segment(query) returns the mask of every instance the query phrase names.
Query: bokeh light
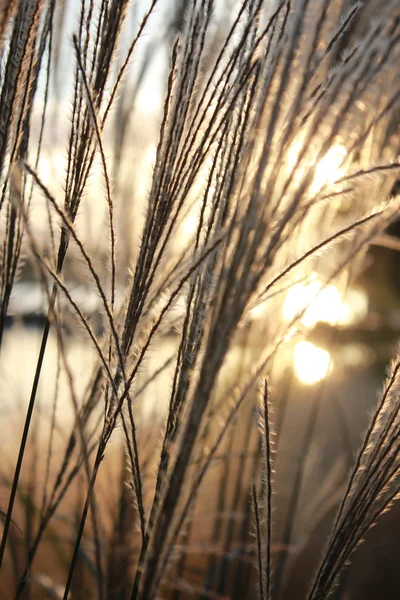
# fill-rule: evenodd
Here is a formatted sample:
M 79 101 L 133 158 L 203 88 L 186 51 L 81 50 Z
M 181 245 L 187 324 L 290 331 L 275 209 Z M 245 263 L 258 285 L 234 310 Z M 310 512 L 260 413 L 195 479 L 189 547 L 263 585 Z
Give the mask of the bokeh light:
M 368 300 L 365 292 L 359 289 L 349 290 L 344 297 L 338 288 L 332 284 L 325 286 L 317 279 L 304 283 L 297 283 L 288 290 L 282 309 L 282 316 L 288 322 L 292 321 L 297 315 L 301 315 L 301 323 L 307 327 L 313 327 L 319 322 L 324 322 L 333 325 L 350 325 L 356 321 L 360 321 L 366 316 L 368 309 Z
M 302 341 L 296 344 L 293 351 L 293 361 L 295 373 L 299 381 L 307 385 L 315 384 L 325 378 L 329 371 L 331 364 L 331 357 L 329 352 L 316 346 L 310 342 Z
M 304 158 L 298 166 L 297 163 L 298 159 L 303 146 L 303 138 L 302 138 L 293 143 L 288 153 L 288 164 L 291 171 L 296 167 L 295 181 L 298 183 L 304 176 L 304 168 L 315 167 L 314 177 L 310 187 L 310 192 L 315 195 L 326 185 L 331 185 L 336 181 L 345 175 L 345 171 L 341 167 L 347 152 L 345 147 L 341 144 L 334 144 L 316 164 L 316 157 L 304 163 Z

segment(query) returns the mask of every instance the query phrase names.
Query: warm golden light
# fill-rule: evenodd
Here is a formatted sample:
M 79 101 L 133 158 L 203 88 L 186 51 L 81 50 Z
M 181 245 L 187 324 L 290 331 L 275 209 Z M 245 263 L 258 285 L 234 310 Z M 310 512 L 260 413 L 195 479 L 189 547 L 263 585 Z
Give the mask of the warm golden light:
M 294 364 L 294 368 L 297 378 L 303 383 L 307 385 L 315 384 L 325 378 L 329 370 L 331 362 L 331 357 L 329 352 L 320 348 L 309 342 L 303 341 L 296 344 L 293 352 Z
M 342 145 L 338 144 L 331 147 L 322 159 L 317 164 L 315 168 L 315 173 L 313 182 L 311 186 L 311 193 L 318 193 L 325 184 L 332 184 L 337 180 L 344 176 L 344 172 L 340 167 L 346 155 L 346 148 Z
M 185 240 L 189 240 L 193 237 L 196 232 L 198 228 L 199 222 L 199 215 L 193 211 L 183 220 L 182 227 L 182 235 L 184 236 Z
M 365 317 L 368 309 L 368 301 L 365 292 L 356 289 L 348 291 L 345 298 L 342 295 L 339 290 L 335 285 L 331 284 L 324 287 L 322 283 L 316 279 L 306 283 L 297 283 L 288 290 L 282 309 L 282 314 L 284 319 L 289 322 L 293 320 L 298 315 L 302 314 L 301 323 L 307 327 L 312 327 L 319 322 L 324 322 L 333 325 L 348 325 Z
M 190 244 L 194 241 L 199 225 L 200 216 L 199 212 L 199 208 L 196 204 L 190 208 L 190 209 L 186 215 L 182 217 L 177 229 L 177 234 L 175 237 L 175 246 L 174 246 L 177 251 L 183 251 Z
M 316 163 L 315 158 L 308 162 L 309 167 L 315 167 L 314 177 L 310 187 L 311 194 L 316 194 L 327 184 L 332 184 L 337 180 L 344 176 L 345 173 L 341 166 L 346 155 L 346 148 L 341 144 L 335 144 L 328 150 L 323 158 Z M 303 145 L 303 140 L 301 139 L 291 145 L 288 155 L 288 162 L 291 169 L 295 169 L 298 158 Z M 304 164 L 303 161 L 296 171 L 294 180 L 298 182 L 302 179 L 304 172 Z
M 300 314 L 304 311 L 301 321 L 304 326 L 311 327 L 320 321 L 336 324 L 340 320 L 343 310 L 343 303 L 342 298 L 337 288 L 333 285 L 329 285 L 324 288 L 317 279 L 306 284 L 300 283 L 293 286 L 288 292 L 285 299 L 282 310 L 284 319 L 290 321 Z

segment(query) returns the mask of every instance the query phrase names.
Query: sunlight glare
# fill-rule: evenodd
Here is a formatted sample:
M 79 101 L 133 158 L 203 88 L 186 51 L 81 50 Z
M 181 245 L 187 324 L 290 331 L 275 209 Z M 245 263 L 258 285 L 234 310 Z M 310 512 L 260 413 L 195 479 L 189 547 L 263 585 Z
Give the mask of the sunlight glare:
M 301 321 L 304 326 L 311 327 L 320 321 L 335 324 L 339 321 L 342 315 L 343 308 L 343 304 L 341 296 L 337 288 L 333 285 L 328 285 L 324 289 L 318 279 L 307 283 L 298 283 L 291 287 L 288 291 L 283 305 L 282 312 L 284 319 L 289 322 L 304 311 Z
M 331 357 L 329 352 L 318 347 L 310 342 L 303 341 L 296 344 L 293 351 L 294 359 L 294 368 L 298 380 L 307 385 L 315 384 L 325 378 L 329 370 L 331 362 Z
M 198 228 L 199 222 L 199 216 L 193 209 L 183 221 L 182 226 L 182 234 L 186 242 L 190 240 L 195 234 Z
M 307 327 L 313 327 L 319 322 L 324 322 L 333 325 L 350 325 L 365 318 L 368 308 L 368 300 L 364 291 L 358 289 L 348 290 L 345 299 L 335 285 L 331 284 L 324 287 L 320 281 L 315 279 L 307 283 L 297 283 L 288 290 L 282 309 L 282 316 L 287 322 L 291 322 L 298 315 L 304 312 L 301 318 L 301 323 Z
M 318 163 L 316 166 L 314 179 L 310 189 L 312 193 L 318 193 L 325 184 L 332 184 L 337 180 L 344 176 L 344 172 L 340 167 L 346 155 L 346 150 L 344 146 L 340 144 L 338 144 L 331 147 L 322 159 Z
M 341 169 L 341 165 L 346 155 L 346 148 L 341 144 L 335 144 L 327 151 L 324 157 L 315 165 L 315 158 L 308 163 L 310 167 L 315 166 L 315 171 L 313 180 L 310 187 L 311 194 L 317 194 L 326 184 L 331 185 L 337 180 L 344 176 L 345 172 Z M 297 161 L 303 145 L 303 140 L 301 139 L 293 143 L 288 154 L 288 163 L 290 168 L 293 169 L 296 167 Z M 304 175 L 304 162 L 302 161 L 301 166 L 297 167 L 294 179 L 295 182 L 299 183 Z

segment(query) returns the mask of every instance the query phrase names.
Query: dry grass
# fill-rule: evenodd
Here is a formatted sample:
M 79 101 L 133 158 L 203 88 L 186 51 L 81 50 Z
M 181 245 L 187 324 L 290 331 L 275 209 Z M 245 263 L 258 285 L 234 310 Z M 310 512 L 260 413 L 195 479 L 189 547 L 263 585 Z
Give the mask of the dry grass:
M 270 411 L 279 377 L 273 367 L 301 324 L 302 313 L 285 323 L 280 316 L 282 291 L 317 272 L 325 285 L 334 283 L 345 290 L 361 269 L 367 249 L 397 216 L 398 200 L 393 191 L 398 176 L 400 139 L 398 127 L 400 11 L 396 0 L 384 4 L 322 0 L 243 1 L 215 27 L 221 6 L 210 0 L 188 2 L 185 20 L 173 18 L 167 29 L 173 40 L 154 163 L 144 207 L 136 206 L 133 192 L 124 195 L 122 160 L 130 152 L 128 138 L 138 116 L 125 100 L 127 94 L 136 99 L 155 49 L 142 52 L 147 30 L 160 9 L 154 0 L 132 34 L 129 0 L 82 1 L 75 30 L 68 33 L 68 50 L 75 69 L 67 94 L 71 107 L 63 196 L 52 190 L 55 184 L 40 171 L 44 140 L 53 126 L 50 112 L 52 80 L 61 77 L 57 49 L 68 25 L 65 15 L 69 2 L 54 0 L 6 1 L 0 22 L 1 46 L 0 137 L 1 211 L 0 340 L 3 344 L 11 296 L 25 261 L 34 265 L 48 310 L 20 443 L 12 474 L 4 467 L 4 525 L 0 556 L 7 597 L 130 599 L 177 598 L 280 598 L 287 573 L 286 554 L 275 549 L 290 547 L 300 491 L 322 397 L 314 401 L 293 487 L 290 512 L 282 540 L 274 534 L 273 463 L 280 450 L 272 430 L 281 431 L 281 414 Z M 309 600 L 326 599 L 332 592 L 360 540 L 399 494 L 398 362 L 396 358 L 359 454 L 308 596 Z M 145 376 L 152 356 L 172 337 L 173 355 L 160 362 L 159 372 L 168 371 L 166 418 L 149 432 L 141 421 L 139 406 L 149 401 L 156 374 Z M 51 334 L 57 339 L 57 369 L 47 437 L 42 435 L 38 390 Z M 68 357 L 67 326 L 85 337 L 96 359 L 86 391 L 81 393 Z M 108 221 L 98 258 L 83 233 L 86 205 L 97 201 Z M 69 265 L 79 263 L 88 289 L 96 291 L 101 328 L 76 298 Z M 144 215 L 127 275 L 127 247 L 118 240 L 118 223 L 142 211 Z M 15 525 L 22 522 L 30 575 L 21 579 Z M 59 389 L 66 390 L 73 412 L 73 423 L 59 422 Z M 104 185 L 101 199 L 90 195 L 90 176 L 98 164 Z M 41 240 L 33 223 L 41 202 L 45 202 Z M 183 222 L 194 216 L 195 230 L 181 243 Z M 123 452 L 114 471 L 106 463 L 122 441 Z M 261 307 L 264 311 L 262 329 L 250 316 Z M 137 54 L 143 63 L 133 80 L 131 64 Z M 242 369 L 232 365 L 232 355 L 240 348 Z M 59 547 L 62 558 L 53 571 L 51 557 Z M 50 576 L 62 581 L 59 587 L 43 576 L 43 561 Z M 114 137 L 116 146 L 113 166 L 108 152 Z M 320 179 L 320 164 L 332 169 Z M 14 588 L 10 585 L 10 564 L 14 564 Z M 63 511 L 72 517 L 56 525 Z M 235 570 L 235 551 L 243 559 Z M 112 480 L 116 493 L 106 494 Z M 253 413 L 259 405 L 260 424 Z M 265 377 L 274 385 L 269 393 Z

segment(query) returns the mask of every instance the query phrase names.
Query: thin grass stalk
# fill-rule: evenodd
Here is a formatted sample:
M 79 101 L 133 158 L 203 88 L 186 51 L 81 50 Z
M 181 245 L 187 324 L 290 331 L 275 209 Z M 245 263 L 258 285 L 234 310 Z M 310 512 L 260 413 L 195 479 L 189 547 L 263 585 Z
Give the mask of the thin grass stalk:
M 57 294 L 57 287 L 54 283 L 51 294 L 50 303 L 43 332 L 35 375 L 26 416 L 17 459 L 7 511 L 0 548 L 0 567 L 1 567 L 4 555 L 16 495 L 18 488 L 19 480 L 32 417 L 35 404 L 38 386 L 42 367 L 50 328 L 50 316 L 52 313 Z
M 258 563 L 258 572 L 259 592 L 259 596 L 260 600 L 266 600 L 267 598 L 266 594 L 265 573 L 265 566 L 263 563 L 263 552 L 262 548 L 263 546 L 261 529 L 260 516 L 257 494 L 256 486 L 253 482 L 252 489 L 252 498 L 254 513 L 256 528 L 257 551 Z
M 50 426 L 50 431 L 47 449 L 45 472 L 43 487 L 43 492 L 40 513 L 42 518 L 43 518 L 47 505 L 47 493 L 53 450 L 54 433 L 56 426 L 56 416 L 58 403 L 60 383 L 61 365 L 61 360 L 59 344 L 57 342 L 57 364 L 55 380 L 55 384 L 53 396 Z
M 56 211 L 60 215 L 63 220 L 63 225 L 68 231 L 72 238 L 78 246 L 91 274 L 92 275 L 101 298 L 110 324 L 110 334 L 115 343 L 118 354 L 120 369 L 125 385 L 125 389 L 130 390 L 127 386 L 125 370 L 123 364 L 123 359 L 118 335 L 115 326 L 113 317 L 103 290 L 100 281 L 99 277 L 95 271 L 91 261 L 78 237 L 74 229 L 47 189 L 29 166 L 25 164 L 25 167 L 32 176 Z M 128 393 L 128 404 L 132 436 L 132 450 L 130 454 L 135 483 L 135 488 L 141 522 L 142 537 L 144 535 L 145 525 L 145 520 L 142 497 L 142 486 L 140 476 L 139 458 L 135 424 L 131 410 L 131 404 Z M 74 307 L 94 343 L 112 383 L 113 392 L 117 397 L 117 388 L 105 359 L 86 321 L 80 311 L 72 300 L 65 287 L 59 280 L 56 274 L 50 272 L 53 278 L 63 290 Z M 129 439 L 124 418 L 122 415 L 123 426 L 128 441 Z
M 169 540 L 167 547 L 162 557 L 161 572 L 157 574 L 157 579 L 154 583 L 155 590 L 159 586 L 162 575 L 167 567 L 167 564 L 172 550 L 178 538 L 179 534 L 186 519 L 190 508 L 199 488 L 207 473 L 211 463 L 217 452 L 229 428 L 232 424 L 249 393 L 254 384 L 261 375 L 276 350 L 276 347 L 271 351 L 266 351 L 257 364 L 252 370 L 252 372 L 242 390 L 234 390 L 233 396 L 236 400 L 220 430 L 214 443 L 210 449 L 207 456 L 198 472 L 194 483 L 191 487 Z
M 73 41 L 79 69 L 83 80 L 85 90 L 87 97 L 87 101 L 93 123 L 93 127 L 95 131 L 102 164 L 104 179 L 106 187 L 107 200 L 109 215 L 110 243 L 111 282 L 111 291 L 110 298 L 111 312 L 114 308 L 115 298 L 116 270 L 115 247 L 115 235 L 113 209 L 113 204 L 111 192 L 111 188 L 104 149 L 101 137 L 101 133 L 92 97 L 81 58 L 77 39 L 74 35 Z
M 63 600 L 68 600 L 72 582 L 72 579 L 76 565 L 81 541 L 83 534 L 89 509 L 91 505 L 94 487 L 97 478 L 98 472 L 103 456 L 104 446 L 99 444 L 94 462 L 94 466 L 91 475 L 85 501 L 84 506 L 80 520 L 72 555 L 69 563 L 68 574 L 66 583 L 63 594 Z
M 230 458 L 232 455 L 235 429 L 234 424 L 229 433 L 227 448 L 227 455 L 223 463 L 223 472 L 220 481 L 217 499 L 217 513 L 214 522 L 214 526 L 212 534 L 212 541 L 216 544 L 221 539 L 224 528 L 224 515 L 226 508 L 227 500 L 226 498 L 229 481 L 229 477 L 231 470 L 230 464 L 231 462 Z M 224 572 L 226 567 L 225 562 L 225 557 L 220 558 L 212 555 L 208 567 L 208 576 L 207 587 L 212 589 L 215 585 L 217 593 L 223 593 L 221 582 L 224 577 Z M 219 576 L 217 581 L 218 572 Z
M 233 518 L 233 514 L 238 511 L 240 511 L 242 498 L 242 493 L 243 483 L 245 479 L 244 475 L 246 463 L 250 455 L 250 450 L 251 434 L 254 429 L 254 415 L 250 412 L 245 434 L 245 441 L 243 445 L 238 467 L 238 471 L 230 509 L 231 516 L 228 517 L 224 544 L 224 555 L 220 571 L 219 583 L 217 588 L 220 593 L 224 593 L 224 579 L 226 579 L 226 570 L 228 566 L 226 557 L 231 550 L 231 546 L 234 539 L 235 531 L 235 522 Z
M 252 564 L 246 564 L 246 558 L 249 554 L 248 548 L 249 534 L 251 527 L 252 512 L 251 509 L 251 490 L 249 489 L 246 495 L 248 502 L 245 504 L 243 521 L 241 529 L 241 543 L 243 550 L 243 555 L 235 574 L 233 585 L 233 600 L 241 600 L 245 589 L 247 590 L 252 580 Z M 259 470 L 259 452 L 258 449 L 253 453 L 251 476 L 251 481 L 255 481 Z
M 192 267 L 184 279 L 180 283 L 162 310 L 158 319 L 152 328 L 145 344 L 141 352 L 134 368 L 129 377 L 124 391 L 120 397 L 117 405 L 106 424 L 99 445 L 97 454 L 94 463 L 93 473 L 88 491 L 88 495 L 82 515 L 82 522 L 79 528 L 71 561 L 68 576 L 67 583 L 64 594 L 64 599 L 67 600 L 67 596 L 71 585 L 72 577 L 76 562 L 87 516 L 90 502 L 89 496 L 92 494 L 97 477 L 99 468 L 104 454 L 105 448 L 114 429 L 116 421 L 121 411 L 123 403 L 129 392 L 130 386 L 135 376 L 152 338 L 165 314 L 187 279 L 189 279 L 198 267 L 215 248 L 213 245 L 210 250 L 203 255 Z M 75 307 L 74 308 L 79 314 L 79 309 Z M 63 286 L 59 281 L 58 286 Z M 217 245 L 221 240 L 217 240 Z M 63 288 L 64 293 L 67 293 Z
M 29 127 L 30 115 L 36 90 L 36 83 L 44 48 L 42 43 L 39 48 L 37 57 L 35 54 L 35 47 L 38 34 L 38 23 L 42 6 L 41 2 L 37 2 L 35 6 L 28 7 L 22 20 L 17 17 L 14 30 L 20 27 L 27 29 L 21 34 L 21 53 L 20 58 L 17 51 L 14 47 L 16 64 L 13 65 L 10 56 L 7 62 L 6 69 L 0 101 L 0 108 L 2 104 L 5 119 L 3 136 L 0 140 L 0 145 L 3 144 L 2 159 L 0 158 L 0 171 L 6 167 L 7 162 L 9 173 L 16 157 L 26 155 L 29 137 Z M 22 237 L 21 220 L 17 207 L 12 200 L 7 205 L 7 221 L 6 234 L 4 242 L 3 269 L 1 285 L 0 336 L 0 348 L 3 335 L 6 317 L 12 289 L 16 275 L 19 261 Z M 10 172 L 3 182 L 0 209 L 4 204 L 10 181 Z M 10 88 L 5 95 L 5 88 L 15 86 L 14 92 Z M 5 152 L 11 147 L 7 161 Z M 11 198 L 16 192 L 10 189 Z M 23 188 L 16 193 L 24 194 Z M 3 106 L 9 100 L 10 106 Z M 15 186 L 12 180 L 11 188 Z M 24 10 L 20 6 L 20 12 Z
M 271 596 L 271 557 L 272 535 L 272 459 L 271 440 L 272 434 L 270 422 L 269 394 L 268 387 L 268 380 L 266 379 L 264 384 L 264 388 L 262 402 L 262 434 L 263 456 L 263 479 L 263 510 L 265 522 L 265 577 L 266 586 L 265 591 L 265 599 L 269 600 Z
M 361 449 L 357 457 L 356 463 L 351 474 L 348 485 L 337 515 L 328 549 L 326 556 L 322 562 L 314 584 L 313 592 L 318 580 L 326 566 L 325 563 L 329 556 L 335 539 L 335 535 L 344 522 L 343 515 L 347 521 L 349 517 L 349 511 L 345 511 L 347 502 L 351 499 L 351 494 L 356 478 L 360 471 L 361 465 L 364 458 L 373 433 L 378 424 L 378 420 L 383 410 L 389 393 L 395 381 L 400 369 L 400 364 L 398 361 L 393 370 L 387 386 L 383 394 L 372 419 L 371 424 L 364 439 Z M 383 440 L 372 450 L 372 460 L 369 464 L 375 465 L 377 458 L 377 452 L 379 452 Z M 362 495 L 367 487 L 367 483 L 365 480 L 359 491 Z M 384 450 L 387 452 L 388 448 Z
M 290 498 L 285 526 L 282 539 L 283 548 L 288 548 L 291 540 L 294 525 L 302 486 L 304 478 L 304 470 L 309 456 L 312 440 L 315 433 L 317 418 L 325 389 L 323 385 L 320 385 L 316 393 L 314 401 L 311 408 L 311 414 L 308 421 L 297 463 L 297 467 L 294 479 L 292 491 Z M 283 583 L 283 579 L 285 572 L 287 557 L 287 552 L 283 549 L 276 568 L 274 579 L 274 584 L 279 593 L 282 593 Z
M 68 379 L 75 416 L 75 423 L 78 430 L 82 451 L 83 463 L 90 490 L 91 480 L 90 475 L 89 452 L 82 424 L 80 419 L 78 403 L 74 389 L 73 377 L 69 368 L 67 361 L 57 318 L 54 309 L 56 297 L 54 292 L 56 283 L 53 287 L 51 295 L 47 288 L 47 282 L 45 276 L 45 270 L 42 268 L 40 272 L 44 289 L 46 293 L 49 306 L 49 310 L 47 318 L 50 324 L 50 317 L 54 318 L 58 335 L 60 354 Z M 89 495 L 89 501 L 91 510 L 95 544 L 95 551 L 97 571 L 98 575 L 97 579 L 98 589 L 100 600 L 104 600 L 104 580 L 101 561 L 100 539 L 98 529 L 98 523 L 96 503 L 93 495 Z M 26 231 L 39 268 L 42 264 L 27 219 L 25 212 L 23 212 Z M 25 585 L 25 581 L 19 588 L 18 593 L 21 593 Z
M 10 46 L 9 54 L 5 70 L 4 77 L 0 99 L 0 110 L 1 114 L 0 125 L 0 172 L 3 173 L 5 164 L 7 145 L 8 145 L 13 113 L 20 96 L 26 89 L 21 89 L 21 82 L 24 78 L 24 70 L 27 66 L 26 62 L 29 61 L 29 47 L 37 20 L 39 14 L 41 9 L 41 0 L 29 0 L 25 3 L 21 3 L 15 20 Z
M 124 595 L 124 590 L 128 589 L 130 584 L 129 569 L 133 558 L 132 537 L 131 524 L 133 519 L 132 514 L 135 510 L 130 501 L 130 492 L 126 483 L 129 467 L 125 452 L 123 452 L 118 505 L 118 511 L 114 523 L 108 558 L 107 581 L 107 598 L 116 600 L 123 599 Z
M 0 58 L 3 58 L 4 48 L 5 34 L 14 13 L 18 8 L 19 0 L 2 0 L 0 15 Z

